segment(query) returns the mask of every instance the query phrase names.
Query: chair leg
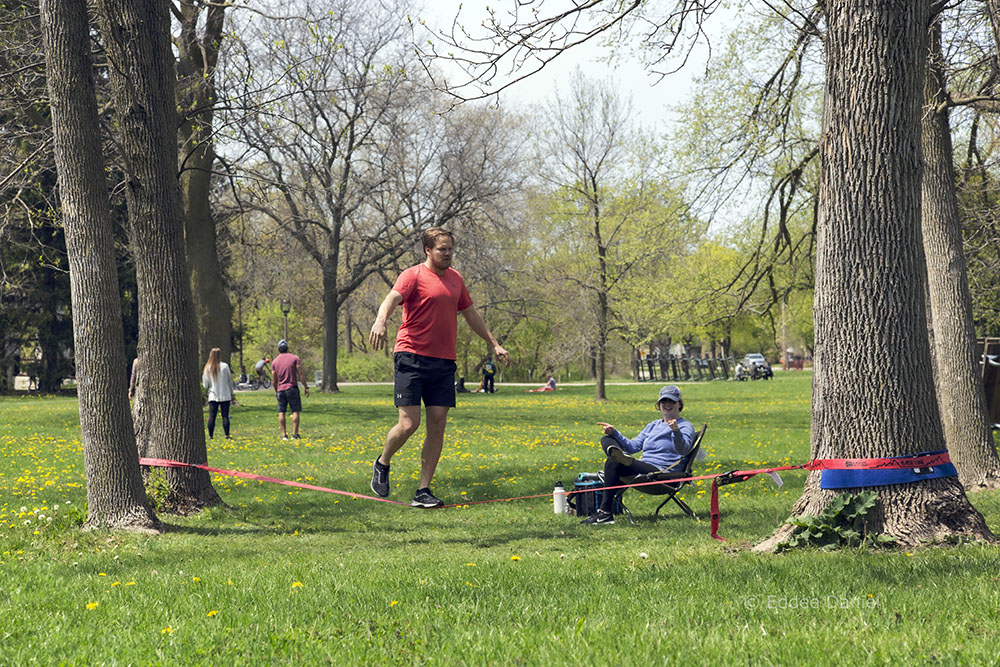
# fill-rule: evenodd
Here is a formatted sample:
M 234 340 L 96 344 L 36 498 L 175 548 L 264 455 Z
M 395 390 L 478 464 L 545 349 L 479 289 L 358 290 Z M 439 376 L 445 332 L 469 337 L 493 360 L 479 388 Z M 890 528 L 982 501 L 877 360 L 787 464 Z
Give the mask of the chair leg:
M 686 513 L 689 517 L 697 519 L 697 518 L 692 509 L 683 501 L 677 498 L 676 495 L 672 495 L 669 500 L 673 500 L 677 504 L 680 509 Z
M 659 513 L 663 506 L 667 504 L 670 500 L 672 498 L 667 498 L 667 499 L 660 503 L 660 504 L 657 508 L 654 514 L 654 519 L 657 518 Z
M 618 502 L 620 502 L 622 509 L 622 513 L 626 515 L 630 523 L 631 524 L 635 524 L 632 513 L 624 502 L 624 490 L 618 496 Z
M 623 513 L 627 516 L 630 523 L 634 525 L 636 523 L 633 518 L 633 516 L 628 507 L 623 503 L 622 504 Z

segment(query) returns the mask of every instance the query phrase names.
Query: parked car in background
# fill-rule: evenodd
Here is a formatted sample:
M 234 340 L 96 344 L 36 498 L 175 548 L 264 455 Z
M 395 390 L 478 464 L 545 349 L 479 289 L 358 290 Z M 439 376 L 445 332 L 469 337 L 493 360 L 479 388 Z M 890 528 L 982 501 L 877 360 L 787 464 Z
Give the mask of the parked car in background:
M 762 353 L 748 353 L 743 360 L 743 365 L 749 374 L 752 380 L 761 379 L 769 379 L 773 377 L 773 372 Z

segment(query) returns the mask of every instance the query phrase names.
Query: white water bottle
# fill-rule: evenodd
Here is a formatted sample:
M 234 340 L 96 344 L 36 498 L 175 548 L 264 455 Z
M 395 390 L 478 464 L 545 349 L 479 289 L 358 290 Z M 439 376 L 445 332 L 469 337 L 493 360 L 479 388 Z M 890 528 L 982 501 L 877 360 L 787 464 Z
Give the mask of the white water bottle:
M 554 488 L 553 495 L 553 502 L 554 514 L 558 515 L 566 513 L 567 508 L 566 493 L 561 481 L 557 481 Z

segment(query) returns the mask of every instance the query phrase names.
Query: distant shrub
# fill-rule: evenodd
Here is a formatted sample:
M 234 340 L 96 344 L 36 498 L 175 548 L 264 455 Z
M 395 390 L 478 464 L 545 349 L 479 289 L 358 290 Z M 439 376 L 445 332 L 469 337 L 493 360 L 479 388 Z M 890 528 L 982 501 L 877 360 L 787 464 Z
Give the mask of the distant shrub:
M 389 382 L 393 380 L 393 363 L 391 357 L 387 357 L 383 354 L 374 354 L 357 353 L 353 354 L 342 354 L 338 356 L 338 381 L 347 382 Z

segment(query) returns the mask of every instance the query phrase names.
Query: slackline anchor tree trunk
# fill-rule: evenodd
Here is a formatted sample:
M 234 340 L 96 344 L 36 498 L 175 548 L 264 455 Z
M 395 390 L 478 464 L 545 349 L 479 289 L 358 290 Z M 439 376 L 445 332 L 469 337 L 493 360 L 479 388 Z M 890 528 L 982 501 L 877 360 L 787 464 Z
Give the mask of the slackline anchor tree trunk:
M 985 392 L 975 349 L 975 334 L 972 322 L 972 299 L 969 288 L 967 265 L 963 249 L 946 92 L 945 68 L 942 59 L 940 19 L 931 26 L 928 62 L 925 77 L 925 108 L 922 117 L 923 176 L 922 185 L 922 230 L 927 268 L 936 392 L 947 446 L 965 489 L 997 488 L 1000 484 L 1000 463 L 990 426 Z
M 61 203 L 69 264 L 80 419 L 87 482 L 88 526 L 120 528 L 158 534 L 160 525 L 150 507 L 142 483 L 129 412 L 125 375 L 125 357 L 110 207 L 107 192 L 91 60 L 86 0 L 42 0 L 40 7 Z
M 139 343 L 140 381 L 144 386 L 140 398 L 146 402 L 136 410 L 148 420 L 148 442 L 139 454 L 191 463 L 207 462 L 198 367 L 196 326 L 183 239 L 183 214 L 176 172 L 178 162 L 174 59 L 170 46 L 168 4 L 160 0 L 99 0 L 100 30 L 106 48 L 121 148 L 126 170 L 126 200 L 128 205 L 130 241 L 135 258 L 139 297 Z M 190 468 L 168 468 L 164 471 L 171 491 L 166 504 L 176 511 L 190 511 L 222 503 L 206 471 Z
M 935 398 L 923 295 L 926 272 L 920 230 L 921 146 L 920 124 L 930 7 L 928 0 L 882 4 L 851 0 L 832 0 L 827 3 L 826 74 L 814 315 L 817 344 L 813 388 L 811 453 L 814 458 L 848 457 L 863 458 L 910 455 L 944 448 L 944 435 Z M 867 530 L 895 537 L 902 546 L 950 537 L 994 539 L 981 514 L 969 502 L 957 476 L 904 484 L 871 487 L 879 501 Z M 791 514 L 818 514 L 838 492 L 820 489 L 820 474 L 812 473 Z M 785 525 L 756 549 L 768 550 L 789 537 L 796 528 Z

